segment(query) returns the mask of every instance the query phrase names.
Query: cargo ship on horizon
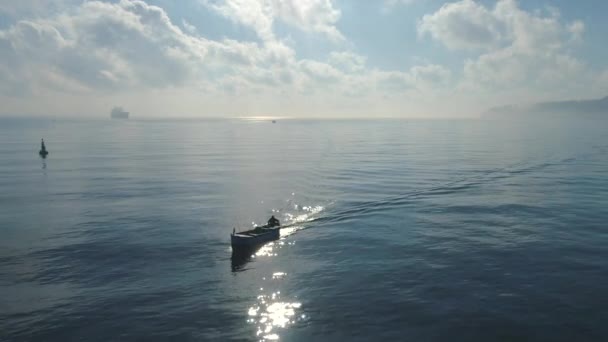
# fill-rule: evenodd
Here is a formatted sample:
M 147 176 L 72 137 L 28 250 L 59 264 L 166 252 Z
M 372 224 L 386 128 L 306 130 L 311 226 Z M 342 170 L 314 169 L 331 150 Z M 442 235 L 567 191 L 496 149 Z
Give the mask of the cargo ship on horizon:
M 122 107 L 114 107 L 111 112 L 111 118 L 114 119 L 128 119 L 129 117 L 129 112 L 125 111 Z

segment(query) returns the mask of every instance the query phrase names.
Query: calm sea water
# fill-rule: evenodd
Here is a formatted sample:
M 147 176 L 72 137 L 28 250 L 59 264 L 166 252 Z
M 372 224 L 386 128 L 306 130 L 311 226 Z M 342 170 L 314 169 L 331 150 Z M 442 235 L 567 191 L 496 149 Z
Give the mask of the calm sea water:
M 599 120 L 514 122 L 473 120 L 435 121 L 313 121 L 279 120 L 275 125 L 265 120 L 151 121 L 46 121 L 2 119 L 0 125 L 0 341 L 243 341 L 264 340 L 301 341 L 493 341 L 608 341 L 608 122 Z M 283 231 L 281 240 L 263 247 L 250 259 L 232 259 L 229 237 L 233 227 L 244 230 L 274 214 L 292 227 Z M 40 138 L 44 138 L 51 155 L 44 161 L 37 156 Z

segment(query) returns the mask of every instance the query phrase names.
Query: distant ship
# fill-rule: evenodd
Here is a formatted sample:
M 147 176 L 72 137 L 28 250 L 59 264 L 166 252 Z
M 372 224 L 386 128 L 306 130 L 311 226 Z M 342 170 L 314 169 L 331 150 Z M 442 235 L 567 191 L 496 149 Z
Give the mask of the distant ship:
M 111 118 L 114 119 L 128 119 L 129 117 L 129 112 L 125 111 L 124 111 L 122 107 L 114 107 L 111 112 Z

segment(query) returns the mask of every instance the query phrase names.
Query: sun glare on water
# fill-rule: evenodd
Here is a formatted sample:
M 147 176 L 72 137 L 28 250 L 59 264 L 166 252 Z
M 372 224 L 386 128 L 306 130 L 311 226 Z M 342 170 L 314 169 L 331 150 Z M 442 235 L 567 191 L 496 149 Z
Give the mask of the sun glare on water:
M 247 322 L 254 325 L 256 337 L 259 341 L 273 341 L 280 340 L 280 335 L 281 331 L 296 323 L 307 319 L 306 315 L 300 312 L 302 303 L 293 298 L 289 300 L 277 289 L 277 285 L 287 277 L 287 273 L 280 271 L 274 271 L 271 276 L 263 277 L 264 281 L 268 282 L 268 286 L 262 287 L 256 301 L 247 311 L 248 317 Z M 280 250 L 288 245 L 292 245 L 296 242 L 286 238 L 286 237 L 303 228 L 305 223 L 314 219 L 325 208 L 321 206 L 300 206 L 296 205 L 294 208 L 296 213 L 285 213 L 284 218 L 287 227 L 281 229 L 281 240 L 266 244 L 255 253 L 255 257 L 275 257 L 279 256 Z M 269 288 L 274 288 L 274 290 L 269 290 Z
M 281 295 L 279 290 L 270 294 L 262 294 L 257 297 L 257 302 L 249 308 L 248 313 L 249 318 L 248 322 L 257 326 L 256 333 L 257 338 L 261 341 L 279 340 L 278 330 L 283 329 L 305 317 L 304 315 L 297 316 L 297 310 L 301 308 L 301 303 L 296 301 L 285 301 L 281 300 Z
M 245 117 L 237 117 L 236 119 L 247 121 L 256 122 L 272 121 L 283 120 L 285 119 L 285 117 L 269 116 L 249 116 Z

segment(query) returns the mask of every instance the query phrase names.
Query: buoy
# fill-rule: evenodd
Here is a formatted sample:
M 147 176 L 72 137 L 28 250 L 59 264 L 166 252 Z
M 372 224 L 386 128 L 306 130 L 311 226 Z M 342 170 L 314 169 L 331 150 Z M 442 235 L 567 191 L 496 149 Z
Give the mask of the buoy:
M 41 138 L 41 148 L 39 152 L 39 155 L 43 158 L 45 158 L 49 153 L 46 149 L 43 138 L 42 140 Z

